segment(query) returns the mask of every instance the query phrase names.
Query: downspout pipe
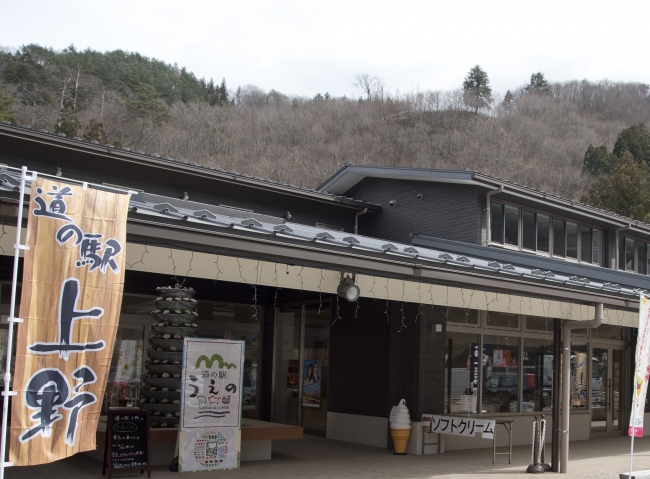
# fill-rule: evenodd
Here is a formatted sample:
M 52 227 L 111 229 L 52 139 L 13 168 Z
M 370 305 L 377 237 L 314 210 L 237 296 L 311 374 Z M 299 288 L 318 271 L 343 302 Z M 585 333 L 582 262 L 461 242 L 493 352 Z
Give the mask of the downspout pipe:
M 627 226 L 625 226 L 617 227 L 615 231 L 615 268 L 617 271 L 620 267 L 619 237 L 619 233 L 624 230 L 627 230 L 632 228 L 632 224 L 630 223 L 629 222 Z
M 486 243 L 489 247 L 491 244 L 491 197 L 495 194 L 504 192 L 504 187 L 502 184 L 498 189 L 492 190 L 487 193 L 486 198 L 486 203 L 487 201 L 486 208 L 487 215 L 486 222 Z
M 363 210 L 356 213 L 354 221 L 355 221 L 354 226 L 354 234 L 358 234 L 358 222 L 359 216 L 366 214 L 368 212 L 368 208 L 364 208 Z
M 588 321 L 569 321 L 564 325 L 563 330 L 562 347 L 563 351 L 562 370 L 562 386 L 561 391 L 562 395 L 561 416 L 561 445 L 560 472 L 566 474 L 568 470 L 569 442 L 570 399 L 571 395 L 571 329 L 585 329 L 596 328 L 601 325 L 603 317 L 603 303 L 596 303 L 595 308 L 595 319 Z M 554 410 L 554 414 L 558 413 Z

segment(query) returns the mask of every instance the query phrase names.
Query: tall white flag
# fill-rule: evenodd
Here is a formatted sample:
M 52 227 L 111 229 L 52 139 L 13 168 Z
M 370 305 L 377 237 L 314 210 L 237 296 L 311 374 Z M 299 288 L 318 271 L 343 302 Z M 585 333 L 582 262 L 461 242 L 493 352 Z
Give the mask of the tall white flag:
M 640 301 L 638 333 L 636 351 L 636 364 L 634 382 L 634 389 L 632 409 L 628 436 L 643 437 L 643 421 L 645 401 L 648 382 L 650 374 L 650 300 L 642 295 Z

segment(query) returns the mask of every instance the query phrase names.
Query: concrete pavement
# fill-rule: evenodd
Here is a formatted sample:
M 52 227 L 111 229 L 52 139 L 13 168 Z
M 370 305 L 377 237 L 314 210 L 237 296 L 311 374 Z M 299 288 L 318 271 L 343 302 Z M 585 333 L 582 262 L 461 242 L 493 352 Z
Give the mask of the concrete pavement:
M 513 448 L 513 464 L 508 464 L 506 456 L 497 456 L 497 464 L 492 466 L 492 449 L 484 449 L 449 452 L 441 455 L 413 456 L 395 456 L 385 449 L 307 436 L 302 440 L 275 441 L 273 445 L 273 459 L 269 461 L 243 462 L 240 471 L 217 471 L 201 473 L 201 477 L 208 479 L 213 477 L 238 479 L 245 478 L 283 479 L 292 478 L 317 479 L 321 478 L 366 479 L 406 478 L 411 479 L 441 478 L 452 479 L 469 477 L 476 478 L 508 479 L 531 478 L 525 472 L 530 460 L 531 450 L 529 446 L 517 446 Z M 584 441 L 571 442 L 569 473 L 560 477 L 592 479 L 618 479 L 618 474 L 627 470 L 629 463 L 629 438 L 625 436 Z M 97 479 L 101 477 L 101 463 L 84 455 L 78 455 L 49 465 L 7 469 L 6 478 L 11 479 Z M 650 437 L 635 440 L 635 470 L 650 469 Z M 165 467 L 155 467 L 152 471 L 152 479 L 178 479 L 179 474 L 170 472 Z M 142 478 L 138 471 L 114 473 L 117 479 Z

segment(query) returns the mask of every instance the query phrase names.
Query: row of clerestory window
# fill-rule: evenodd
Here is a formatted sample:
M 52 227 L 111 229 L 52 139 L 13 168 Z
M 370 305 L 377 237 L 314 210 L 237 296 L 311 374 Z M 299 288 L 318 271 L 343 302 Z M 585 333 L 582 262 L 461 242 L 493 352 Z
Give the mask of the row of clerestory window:
M 522 250 L 543 253 L 553 257 L 569 259 L 591 264 L 602 265 L 603 257 L 603 232 L 586 225 L 504 203 L 491 201 L 491 243 L 512 247 Z

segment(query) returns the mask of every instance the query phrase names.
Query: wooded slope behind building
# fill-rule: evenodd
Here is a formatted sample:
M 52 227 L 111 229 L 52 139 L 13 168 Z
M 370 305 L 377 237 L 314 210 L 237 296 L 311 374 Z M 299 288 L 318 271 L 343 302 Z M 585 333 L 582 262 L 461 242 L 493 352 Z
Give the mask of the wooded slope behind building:
M 585 154 L 590 145 L 612 151 L 620 133 L 634 125 L 650 123 L 650 96 L 647 84 L 577 81 L 549 84 L 542 89 L 513 85 L 505 99 L 495 98 L 488 104 L 470 104 L 462 89 L 451 91 L 414 91 L 406 93 L 388 93 L 378 82 L 361 91 L 363 98 L 334 98 L 317 92 L 313 98 L 297 97 L 248 85 L 229 90 L 225 81 L 199 79 L 185 69 L 134 53 L 78 51 L 72 46 L 60 52 L 30 44 L 15 51 L 0 52 L 0 119 L 107 143 L 304 186 L 314 187 L 346 163 L 433 168 L 473 169 L 564 196 L 580 200 L 596 177 L 610 172 L 583 169 Z

